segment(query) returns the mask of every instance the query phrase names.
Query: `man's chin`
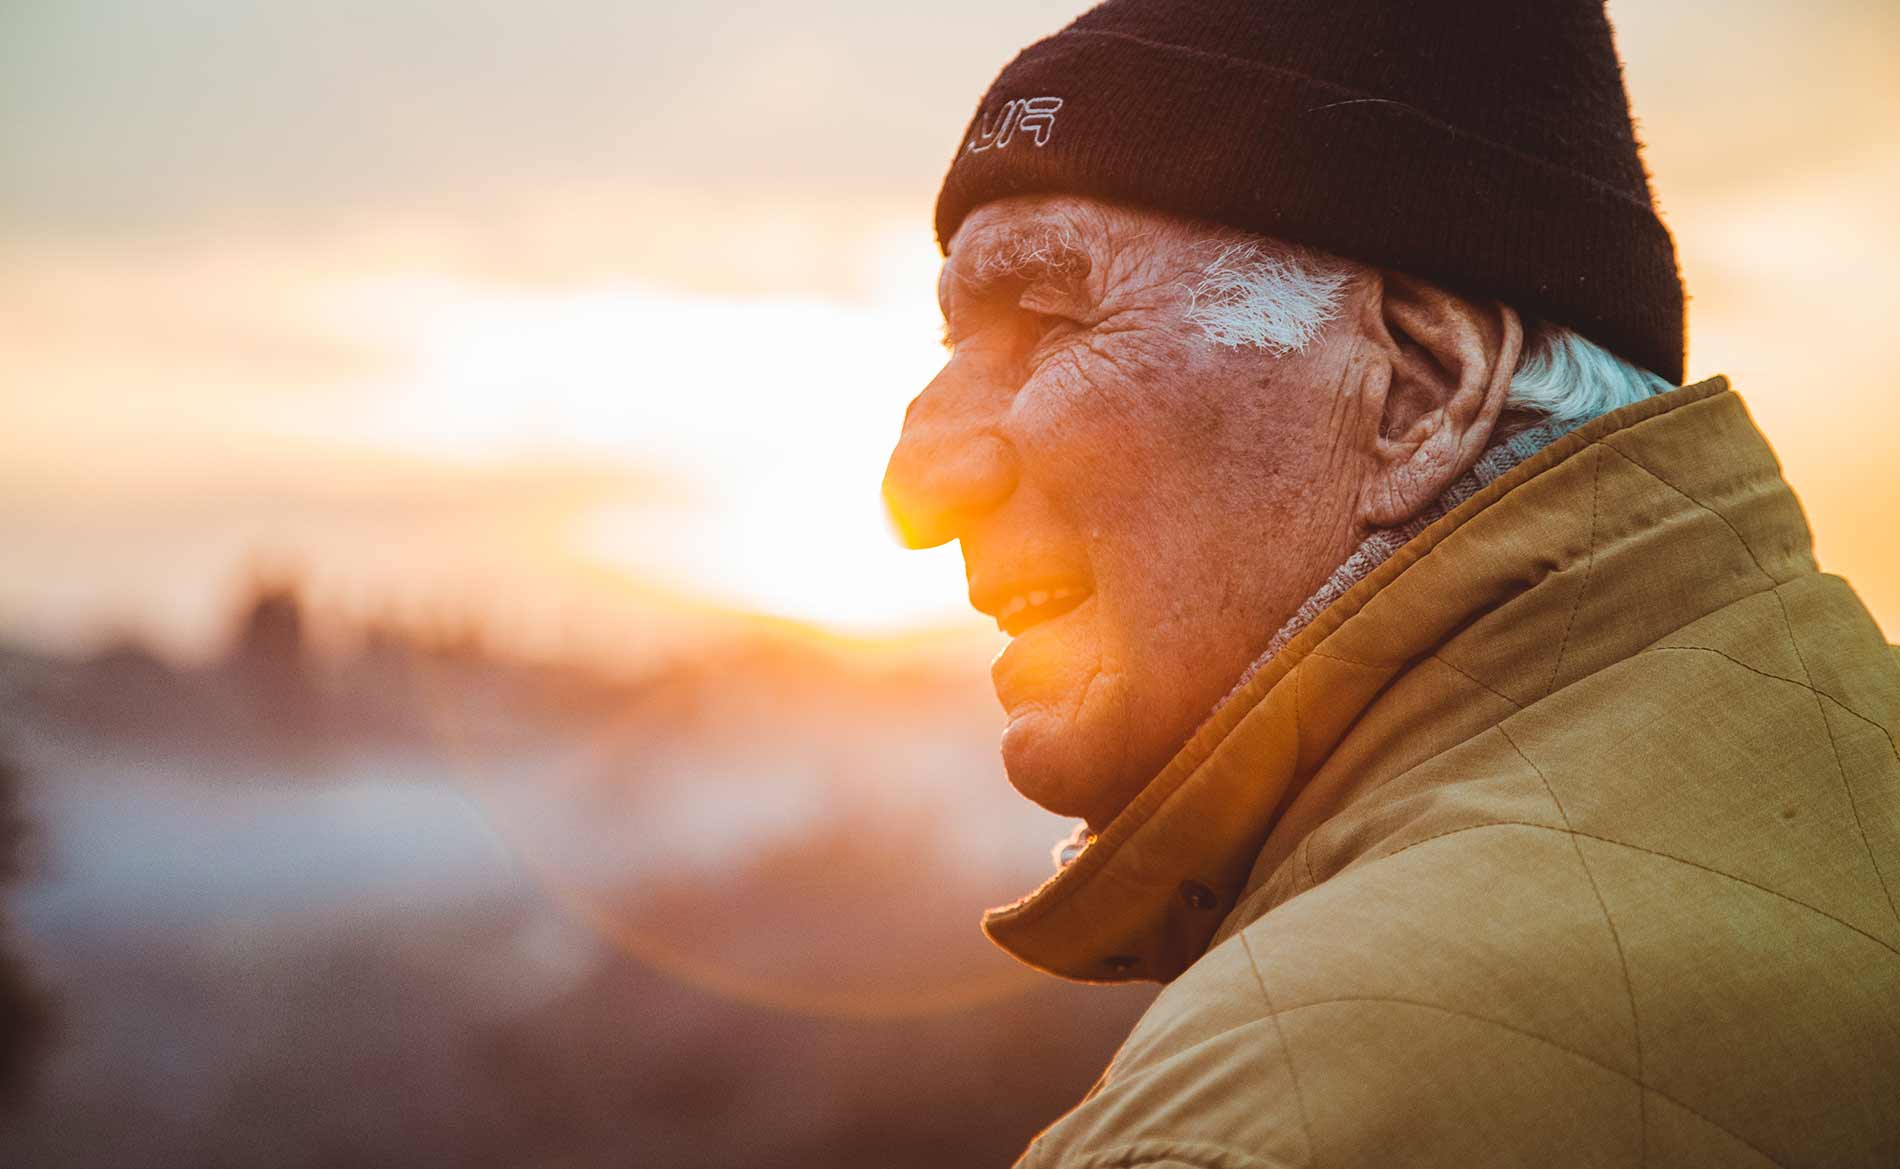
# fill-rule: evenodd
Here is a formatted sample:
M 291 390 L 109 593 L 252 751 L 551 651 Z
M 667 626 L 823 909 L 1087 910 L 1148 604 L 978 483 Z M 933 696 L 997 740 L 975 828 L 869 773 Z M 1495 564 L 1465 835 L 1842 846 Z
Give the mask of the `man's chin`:
M 1056 815 L 1086 820 L 1091 831 L 1100 832 L 1133 797 L 1128 778 L 1119 774 L 1111 761 L 1093 759 L 1085 749 L 1086 731 L 1045 708 L 1032 706 L 1013 713 L 1001 739 L 1001 753 L 1008 779 L 1021 795 Z

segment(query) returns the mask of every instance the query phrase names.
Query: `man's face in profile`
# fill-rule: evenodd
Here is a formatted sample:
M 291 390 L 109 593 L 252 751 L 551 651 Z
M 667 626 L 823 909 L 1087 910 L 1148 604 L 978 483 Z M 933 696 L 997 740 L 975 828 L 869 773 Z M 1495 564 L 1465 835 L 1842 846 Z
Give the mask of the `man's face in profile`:
M 991 202 L 970 214 L 952 240 L 938 286 L 952 357 L 912 405 L 886 478 L 886 497 L 908 541 L 918 546 L 960 540 L 972 605 L 995 618 L 1012 639 L 991 670 L 1007 719 L 1002 752 L 1012 784 L 1037 803 L 1100 828 L 1167 762 L 1295 608 L 1350 551 L 1358 536 L 1359 460 L 1336 436 L 1356 431 L 1357 401 L 1337 390 L 1358 349 L 1350 323 L 1357 294 L 1347 288 L 1342 315 L 1322 342 L 1286 358 L 1212 343 L 1187 320 L 1197 282 L 1212 257 L 1206 226 L 1068 196 Z

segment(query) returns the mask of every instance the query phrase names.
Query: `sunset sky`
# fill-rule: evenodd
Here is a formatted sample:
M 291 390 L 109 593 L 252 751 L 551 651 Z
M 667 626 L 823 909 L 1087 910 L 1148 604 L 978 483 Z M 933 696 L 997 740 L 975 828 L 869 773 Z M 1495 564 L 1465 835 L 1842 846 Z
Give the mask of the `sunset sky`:
M 320 604 L 355 613 L 455 608 L 537 648 L 636 646 L 729 610 L 784 617 L 858 635 L 984 626 L 965 606 L 956 551 L 900 553 L 885 532 L 876 486 L 905 404 L 939 364 L 930 202 L 973 102 L 1011 52 L 1074 15 L 1078 0 L 975 0 L 949 11 L 863 0 L 728 7 L 575 0 L 535 5 L 348 0 L 322 5 L 136 0 L 15 0 L 0 15 L 0 640 L 68 650 L 134 632 L 183 657 L 208 651 L 245 576 L 257 566 L 300 566 Z M 1887 447 L 1900 427 L 1900 377 L 1890 351 L 1900 320 L 1900 8 L 1889 0 L 1613 2 L 1647 158 L 1692 294 L 1690 377 L 1730 373 L 1779 452 L 1816 528 L 1823 565 L 1852 579 L 1889 632 L 1900 637 L 1900 474 Z

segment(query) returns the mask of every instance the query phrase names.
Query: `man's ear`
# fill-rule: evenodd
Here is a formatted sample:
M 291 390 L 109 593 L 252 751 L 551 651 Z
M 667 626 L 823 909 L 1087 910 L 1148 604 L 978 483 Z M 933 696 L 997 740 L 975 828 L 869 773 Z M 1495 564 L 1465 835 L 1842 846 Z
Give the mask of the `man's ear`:
M 1361 521 L 1376 528 L 1403 524 L 1433 502 L 1476 462 L 1494 433 L 1523 344 L 1523 327 L 1516 311 L 1495 301 L 1474 301 L 1397 272 L 1381 272 L 1375 323 L 1390 367 L 1367 388 L 1381 399 L 1367 402 L 1378 415 L 1377 432 L 1369 437 L 1374 464 L 1361 501 Z

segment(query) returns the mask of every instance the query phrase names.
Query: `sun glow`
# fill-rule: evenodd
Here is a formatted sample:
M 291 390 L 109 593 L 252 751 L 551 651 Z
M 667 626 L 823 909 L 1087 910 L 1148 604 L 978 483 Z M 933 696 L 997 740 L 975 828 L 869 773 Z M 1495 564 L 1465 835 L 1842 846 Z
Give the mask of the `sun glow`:
M 955 550 L 907 554 L 890 535 L 878 494 L 883 464 L 901 423 L 903 407 L 941 365 L 933 290 L 935 255 L 927 240 L 906 239 L 886 252 L 878 294 L 859 302 L 686 296 L 636 285 L 508 293 L 435 283 L 393 282 L 352 287 L 333 306 L 336 325 L 359 339 L 409 353 L 408 362 L 364 389 L 350 420 L 353 440 L 464 463 L 559 459 L 639 469 L 656 477 L 661 488 L 636 498 L 599 500 L 572 513 L 560 544 L 573 556 L 715 604 L 862 633 L 887 633 L 969 618 Z

